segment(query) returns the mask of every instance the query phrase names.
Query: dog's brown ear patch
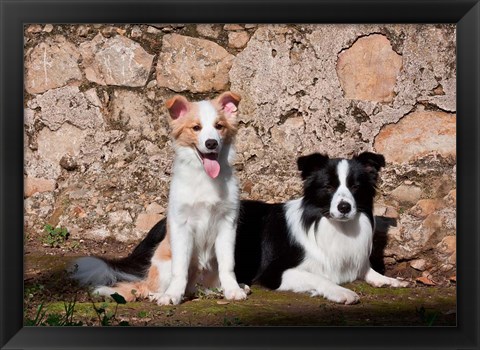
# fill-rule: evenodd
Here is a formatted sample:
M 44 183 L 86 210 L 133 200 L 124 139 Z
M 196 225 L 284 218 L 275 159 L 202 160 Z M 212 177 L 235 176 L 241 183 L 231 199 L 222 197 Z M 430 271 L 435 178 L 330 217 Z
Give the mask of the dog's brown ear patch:
M 188 112 L 189 108 L 189 102 L 184 96 L 178 95 L 176 95 L 168 100 L 167 100 L 165 104 L 169 112 L 170 116 L 173 120 L 175 120 L 182 117 Z

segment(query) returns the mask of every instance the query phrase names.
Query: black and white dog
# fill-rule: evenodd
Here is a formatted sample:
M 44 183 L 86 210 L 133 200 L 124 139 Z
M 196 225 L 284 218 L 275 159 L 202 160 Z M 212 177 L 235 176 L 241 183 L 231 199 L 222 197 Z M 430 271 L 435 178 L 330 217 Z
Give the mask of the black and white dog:
M 350 159 L 331 159 L 327 156 L 317 153 L 301 157 L 297 161 L 304 183 L 304 196 L 284 203 L 272 204 L 246 200 L 241 201 L 235 248 L 235 273 L 238 283 L 259 284 L 270 289 L 309 293 L 313 296 L 322 296 L 337 303 L 350 304 L 358 302 L 359 296 L 354 292 L 339 285 L 361 279 L 376 287 L 384 286 L 405 287 L 409 283 L 381 275 L 372 269 L 369 262 L 375 225 L 373 213 L 373 205 L 379 169 L 386 165 L 383 155 L 365 152 Z M 158 245 L 165 236 L 165 224 L 162 219 L 148 234 L 131 255 L 123 259 L 115 261 L 106 261 L 111 271 L 122 279 L 126 273 L 125 266 L 136 266 L 127 270 L 130 277 L 144 278 L 149 267 L 146 256 L 152 256 Z M 138 256 L 142 256 L 142 262 L 138 262 Z

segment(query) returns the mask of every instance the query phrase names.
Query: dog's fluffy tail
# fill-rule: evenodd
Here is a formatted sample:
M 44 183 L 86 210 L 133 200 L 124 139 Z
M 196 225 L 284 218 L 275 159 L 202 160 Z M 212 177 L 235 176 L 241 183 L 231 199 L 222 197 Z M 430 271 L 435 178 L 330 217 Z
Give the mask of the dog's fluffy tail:
M 97 257 L 83 257 L 75 260 L 69 268 L 72 278 L 78 281 L 80 285 L 101 286 L 111 286 L 121 281 L 130 282 L 142 279 L 146 274 L 150 265 L 150 261 L 158 245 L 164 238 L 166 234 L 166 221 L 164 218 L 152 228 L 147 235 L 135 248 L 130 255 L 124 258 L 115 260 Z
M 129 273 L 126 273 L 117 269 L 114 265 L 115 261 L 111 261 L 96 257 L 83 257 L 76 260 L 70 268 L 72 278 L 78 281 L 82 285 L 90 285 L 94 286 L 105 285 L 111 286 L 120 281 L 133 281 L 138 280 L 141 276 Z

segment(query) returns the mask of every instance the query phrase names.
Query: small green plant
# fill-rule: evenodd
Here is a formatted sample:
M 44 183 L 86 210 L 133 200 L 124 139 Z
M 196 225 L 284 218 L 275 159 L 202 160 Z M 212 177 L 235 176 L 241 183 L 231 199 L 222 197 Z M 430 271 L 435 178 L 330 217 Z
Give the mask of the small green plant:
M 223 322 L 223 326 L 235 326 L 242 325 L 242 323 L 238 317 L 230 318 L 224 317 Z
M 148 315 L 149 314 L 145 311 L 139 311 L 137 315 L 139 318 L 146 318 Z
M 24 295 L 25 299 L 32 299 L 35 295 L 43 292 L 45 287 L 43 284 L 34 284 L 28 287 L 25 287 L 24 291 Z
M 109 295 L 115 301 L 116 305 L 114 311 L 112 312 L 108 310 L 108 303 L 102 303 L 98 308 L 92 298 L 91 299 L 93 308 L 99 320 L 99 324 L 102 326 L 112 326 L 113 322 L 116 318 L 117 311 L 120 304 L 126 304 L 124 297 L 117 293 Z M 120 326 L 129 326 L 130 324 L 126 321 L 121 321 L 117 324 Z
M 46 315 L 46 311 L 43 310 L 44 305 L 43 301 L 37 308 L 37 311 L 34 319 L 26 318 L 24 324 L 25 322 L 25 326 L 38 326 L 42 325 L 42 323 Z
M 66 228 L 58 227 L 56 228 L 49 224 L 46 224 L 44 227 L 46 234 L 43 239 L 43 243 L 46 244 L 51 247 L 56 248 L 60 247 L 60 245 L 64 243 L 68 238 L 69 234 L 68 230 Z
M 76 323 L 73 319 L 74 312 L 76 301 L 75 297 L 72 302 L 64 303 L 65 314 L 63 315 L 57 313 L 53 313 L 48 315 L 44 309 L 44 305 L 43 301 L 37 308 L 37 311 L 34 319 L 25 318 L 25 326 L 81 326 L 84 324 L 80 321 Z
M 80 242 L 79 241 L 75 241 L 71 243 L 69 247 L 69 250 L 73 251 L 77 250 L 80 246 Z
M 438 311 L 434 312 L 427 312 L 426 308 L 423 305 L 419 308 L 416 307 L 416 312 L 422 321 L 422 322 L 426 323 L 427 326 L 433 326 L 433 325 L 437 318 L 439 314 L 439 312 Z

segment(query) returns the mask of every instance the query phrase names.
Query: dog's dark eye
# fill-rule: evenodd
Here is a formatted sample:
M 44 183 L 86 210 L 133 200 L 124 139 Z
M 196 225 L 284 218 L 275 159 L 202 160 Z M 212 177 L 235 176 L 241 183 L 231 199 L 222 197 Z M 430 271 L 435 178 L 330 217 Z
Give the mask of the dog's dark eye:
M 201 130 L 203 128 L 199 125 L 194 125 L 192 129 L 197 132 Z
M 335 191 L 335 188 L 333 186 L 329 185 L 328 184 L 325 188 L 329 193 L 330 191 L 330 193 Z
M 221 130 L 225 127 L 221 124 L 217 123 L 215 126 L 215 127 L 217 130 Z
M 349 188 L 351 188 L 351 190 L 356 191 L 359 189 L 359 185 L 353 185 Z

